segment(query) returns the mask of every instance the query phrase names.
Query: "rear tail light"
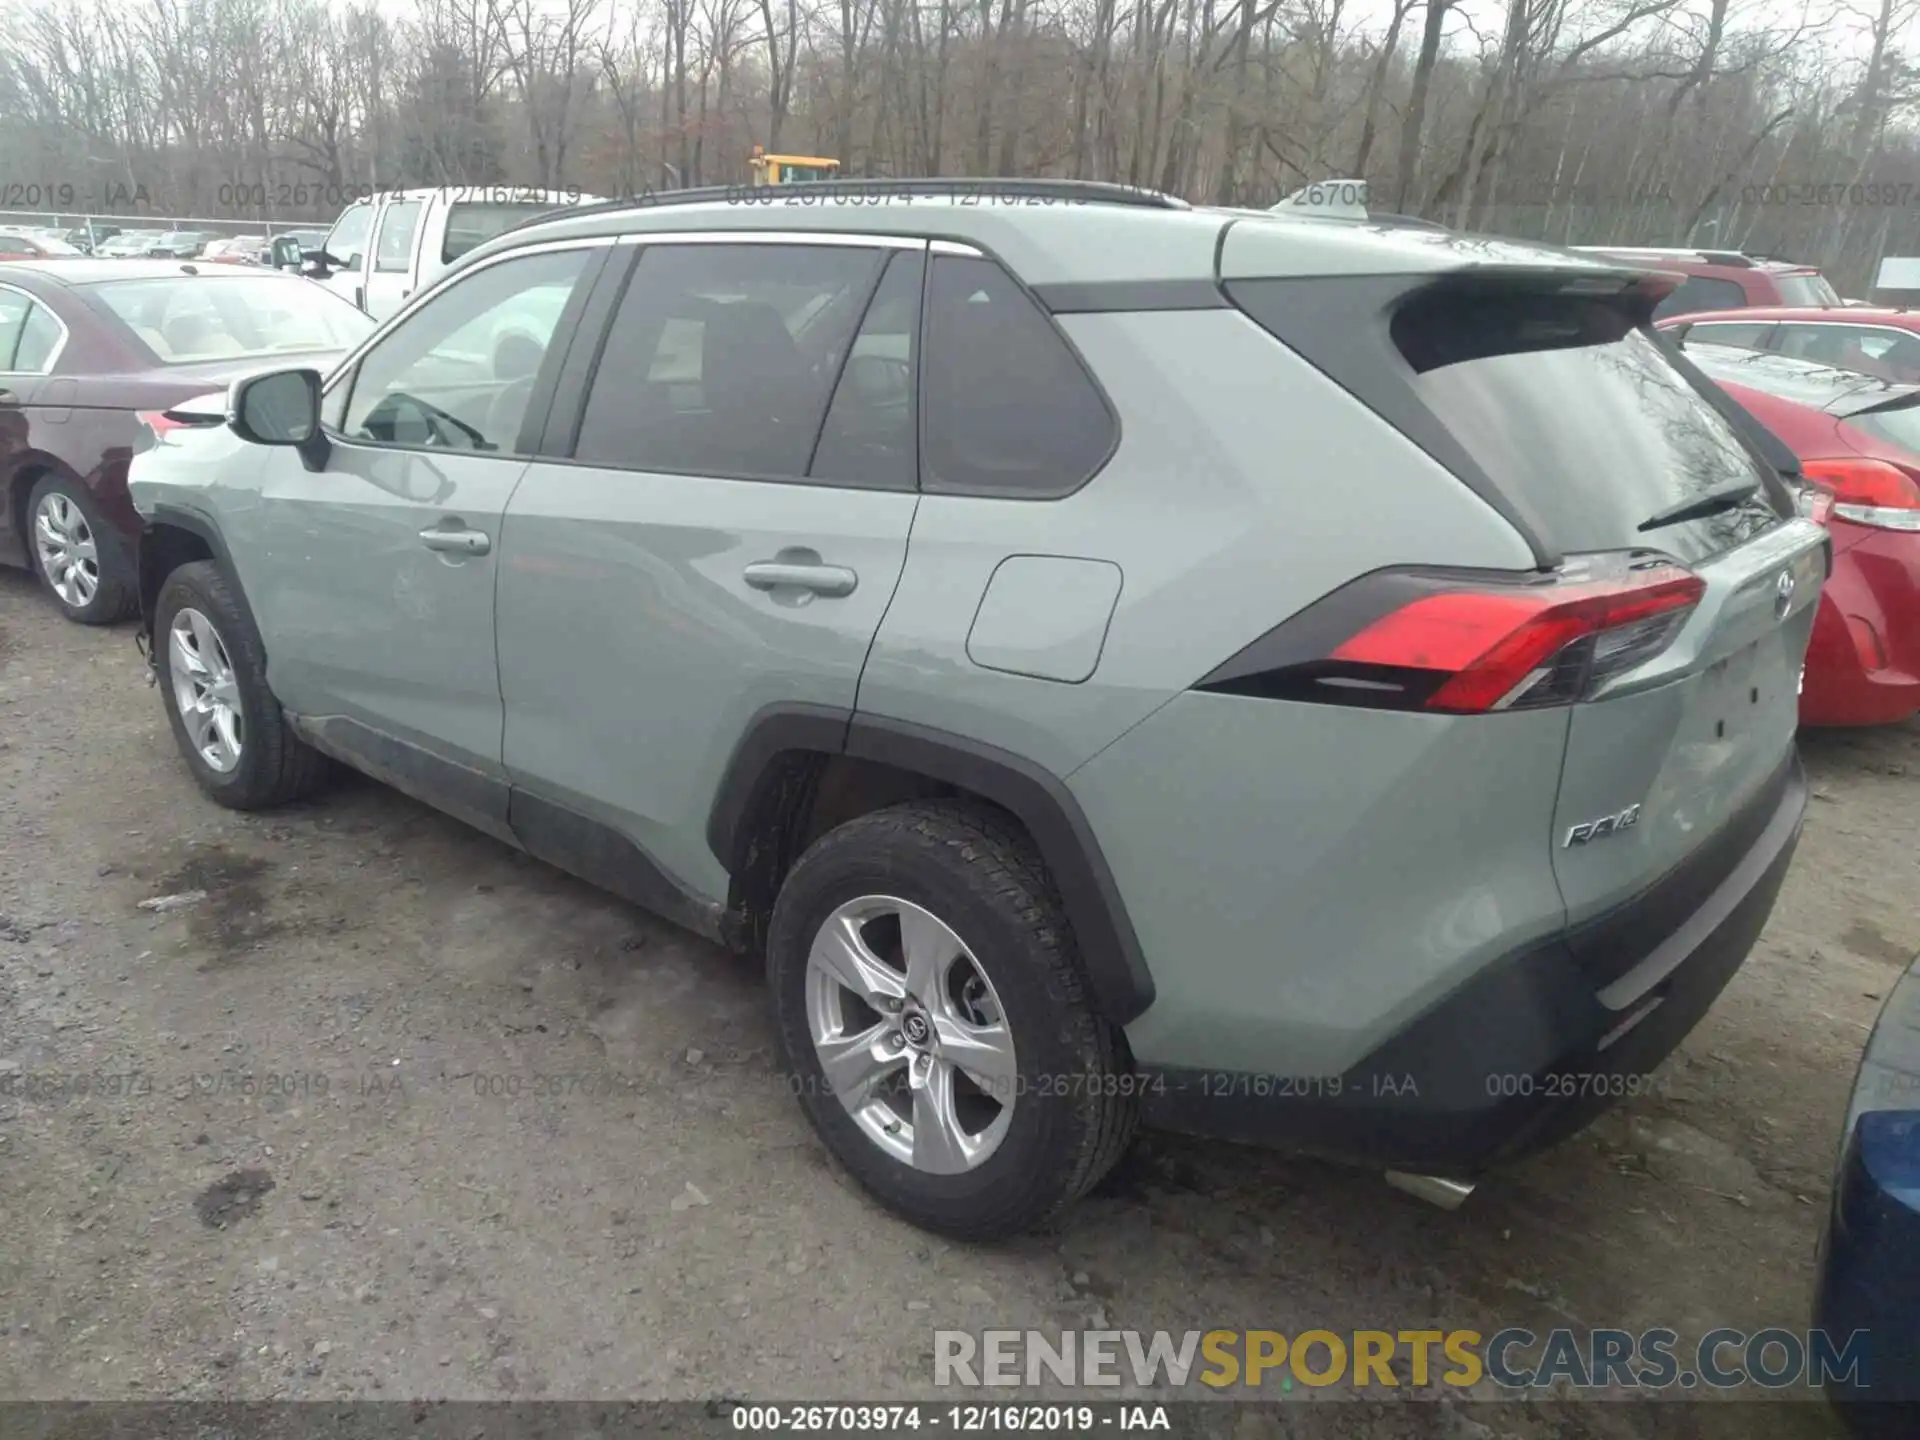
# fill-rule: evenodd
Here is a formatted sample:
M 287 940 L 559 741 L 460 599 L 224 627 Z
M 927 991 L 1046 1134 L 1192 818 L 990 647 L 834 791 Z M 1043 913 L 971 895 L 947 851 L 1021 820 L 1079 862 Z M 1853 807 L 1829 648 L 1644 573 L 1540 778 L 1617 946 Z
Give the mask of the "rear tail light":
M 155 440 L 174 430 L 223 424 L 223 415 L 184 410 L 184 406 L 204 401 L 223 392 L 215 390 L 182 401 L 172 408 L 160 411 L 136 411 L 136 419 L 146 426 Z
M 1203 690 L 1329 703 L 1464 714 L 1564 705 L 1589 697 L 1604 683 L 1652 659 L 1669 645 L 1705 593 L 1701 577 L 1662 557 L 1629 558 L 1600 569 L 1568 569 L 1551 576 L 1519 577 L 1436 571 L 1384 571 L 1345 586 L 1250 646 L 1200 683 Z
M 1802 461 L 1802 473 L 1807 483 L 1830 496 L 1830 516 L 1866 526 L 1903 531 L 1920 531 L 1920 487 L 1909 473 L 1889 462 L 1861 457 Z

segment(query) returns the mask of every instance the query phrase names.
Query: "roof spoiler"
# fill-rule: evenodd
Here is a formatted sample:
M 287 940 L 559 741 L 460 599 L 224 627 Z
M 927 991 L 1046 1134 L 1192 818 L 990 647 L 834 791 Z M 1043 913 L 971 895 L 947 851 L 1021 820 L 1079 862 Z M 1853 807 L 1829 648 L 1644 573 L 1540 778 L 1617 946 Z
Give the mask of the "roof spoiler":
M 1334 219 L 1365 221 L 1370 218 L 1368 208 L 1368 182 L 1363 179 L 1335 179 L 1308 184 L 1291 193 L 1271 208 L 1271 213 L 1299 214 L 1306 213 Z

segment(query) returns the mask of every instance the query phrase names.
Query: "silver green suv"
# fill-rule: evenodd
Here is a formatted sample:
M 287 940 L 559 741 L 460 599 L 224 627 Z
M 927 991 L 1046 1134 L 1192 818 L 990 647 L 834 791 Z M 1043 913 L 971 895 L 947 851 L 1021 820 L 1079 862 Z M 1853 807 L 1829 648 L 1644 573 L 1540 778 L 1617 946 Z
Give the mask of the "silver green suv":
M 1568 1133 L 1652 1069 L 1706 1011 L 1761 931 L 1797 838 L 1806 790 L 1794 754 L 1797 678 L 1828 556 L 1765 445 L 1646 323 L 1670 281 L 1561 252 L 1351 220 L 1213 210 L 1114 187 L 1045 182 L 888 182 L 582 208 L 483 244 L 327 375 L 288 369 L 240 381 L 206 413 L 173 412 L 133 462 L 146 642 L 186 764 L 216 802 L 248 810 L 306 795 L 339 760 L 726 945 L 765 956 L 778 1035 L 803 1109 L 835 1155 L 886 1206 L 933 1230 L 984 1238 L 1036 1225 L 1099 1181 L 1142 1122 L 1328 1153 L 1456 1195 L 1490 1165 Z

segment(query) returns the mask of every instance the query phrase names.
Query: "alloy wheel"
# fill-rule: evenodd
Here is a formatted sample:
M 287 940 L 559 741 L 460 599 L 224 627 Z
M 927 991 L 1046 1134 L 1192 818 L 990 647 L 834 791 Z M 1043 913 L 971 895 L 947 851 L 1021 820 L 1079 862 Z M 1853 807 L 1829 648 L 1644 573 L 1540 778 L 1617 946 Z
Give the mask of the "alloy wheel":
M 62 602 L 74 610 L 85 608 L 95 598 L 100 582 L 98 548 L 92 530 L 77 504 L 67 495 L 55 491 L 44 495 L 36 508 L 33 526 L 37 558 L 43 575 Z
M 169 667 L 175 704 L 193 748 L 201 760 L 217 773 L 231 773 L 239 764 L 243 746 L 243 716 L 234 669 L 220 634 L 203 612 L 189 607 L 176 612 L 169 633 Z
M 872 894 L 842 904 L 821 925 L 808 954 L 805 1000 L 811 1035 L 826 1084 L 870 1141 L 894 1158 L 929 1174 L 962 1174 L 984 1163 L 1005 1139 L 1020 1086 L 1013 1037 L 998 997 L 983 967 L 955 931 L 928 910 L 902 899 Z

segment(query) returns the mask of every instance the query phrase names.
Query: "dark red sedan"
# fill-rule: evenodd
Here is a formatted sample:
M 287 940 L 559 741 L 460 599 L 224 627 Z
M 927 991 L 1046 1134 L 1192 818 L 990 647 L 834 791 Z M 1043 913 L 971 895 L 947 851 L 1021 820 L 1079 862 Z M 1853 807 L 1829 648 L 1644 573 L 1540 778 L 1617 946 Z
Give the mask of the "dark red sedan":
M 1920 387 L 1778 355 L 1704 343 L 1700 328 L 1682 340 L 1688 358 L 1793 450 L 1811 487 L 1808 512 L 1828 526 L 1833 539 L 1834 567 L 1823 591 L 1807 658 L 1800 713 L 1803 725 L 1856 726 L 1898 722 L 1920 713 Z
M 251 371 L 290 363 L 326 369 L 376 328 L 366 314 L 313 281 L 278 272 L 172 261 L 65 259 L 0 264 L 0 500 L 0 563 L 33 568 L 67 617 L 88 624 L 108 623 L 130 614 L 137 603 L 136 542 L 140 527 L 125 488 L 128 462 L 150 416 L 214 390 Z

